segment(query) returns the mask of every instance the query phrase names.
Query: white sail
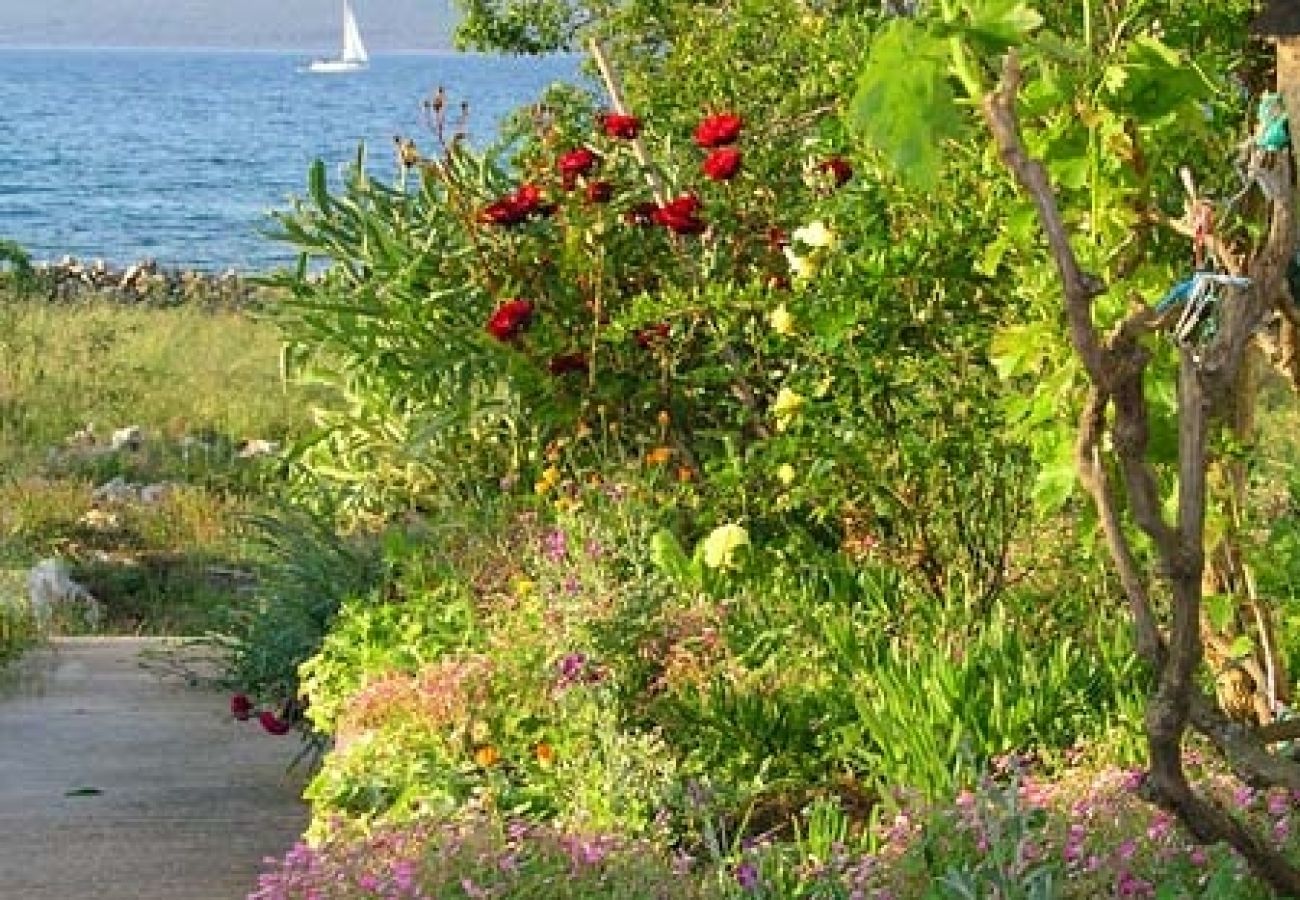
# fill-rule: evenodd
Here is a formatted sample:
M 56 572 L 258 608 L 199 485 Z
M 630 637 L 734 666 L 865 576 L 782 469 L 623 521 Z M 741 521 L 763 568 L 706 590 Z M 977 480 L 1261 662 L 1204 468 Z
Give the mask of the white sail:
M 355 63 L 368 63 L 368 54 L 363 42 L 356 20 L 348 0 L 343 1 L 343 46 L 341 58 L 344 62 Z

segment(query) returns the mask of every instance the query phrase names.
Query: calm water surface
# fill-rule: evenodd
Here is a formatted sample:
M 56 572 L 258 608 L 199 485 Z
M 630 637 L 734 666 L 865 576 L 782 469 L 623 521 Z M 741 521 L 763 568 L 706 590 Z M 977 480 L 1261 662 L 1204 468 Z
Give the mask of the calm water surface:
M 472 106 L 471 132 L 480 143 L 492 134 L 498 119 L 554 81 L 574 77 L 578 65 L 572 56 L 537 59 L 450 54 L 376 56 L 367 72 L 345 75 L 313 75 L 297 71 L 307 58 L 293 54 L 157 51 L 0 50 L 0 237 L 18 241 L 38 259 L 56 259 L 66 254 L 124 264 L 151 257 L 165 265 L 209 269 L 259 269 L 293 260 L 292 250 L 260 236 L 270 209 L 286 207 L 289 196 L 304 194 L 306 170 L 312 158 L 323 157 L 331 173 L 338 174 L 363 141 L 371 148 L 370 168 L 382 177 L 392 174 L 392 136 L 425 134 L 420 105 L 434 87 L 444 85 L 455 100 L 466 99 Z

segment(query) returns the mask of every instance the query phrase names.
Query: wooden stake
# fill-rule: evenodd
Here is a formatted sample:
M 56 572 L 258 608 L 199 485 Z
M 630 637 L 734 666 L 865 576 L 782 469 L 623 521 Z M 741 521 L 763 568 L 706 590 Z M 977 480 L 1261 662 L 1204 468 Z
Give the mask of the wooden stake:
M 598 68 L 614 111 L 621 115 L 630 115 L 619 80 L 603 47 L 597 39 L 593 38 L 588 41 L 588 49 Z M 642 168 L 656 203 L 662 207 L 666 201 L 666 194 L 653 162 L 640 136 L 631 141 L 633 153 Z

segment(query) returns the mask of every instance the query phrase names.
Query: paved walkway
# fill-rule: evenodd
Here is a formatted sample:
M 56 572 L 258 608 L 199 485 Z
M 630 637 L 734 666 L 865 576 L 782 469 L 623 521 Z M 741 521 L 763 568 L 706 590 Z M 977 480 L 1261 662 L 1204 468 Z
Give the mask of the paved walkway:
M 20 900 L 238 900 L 253 887 L 264 856 L 280 856 L 304 828 L 306 812 L 297 796 L 302 786 L 284 770 L 301 746 L 297 738 L 268 736 L 255 722 L 239 723 L 230 719 L 226 696 L 186 686 L 178 677 L 161 678 L 139 666 L 139 651 L 167 646 L 159 639 L 62 639 L 0 674 L 0 897 Z

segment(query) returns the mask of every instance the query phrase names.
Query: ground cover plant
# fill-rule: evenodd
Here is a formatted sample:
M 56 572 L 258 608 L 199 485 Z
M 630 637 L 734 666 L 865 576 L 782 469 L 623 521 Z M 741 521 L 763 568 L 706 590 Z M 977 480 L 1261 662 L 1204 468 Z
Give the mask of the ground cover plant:
M 1251 282 L 1277 288 L 1288 200 L 1280 189 L 1223 213 L 1220 232 L 1175 218 L 1188 189 L 1168 156 L 1226 197 L 1234 144 L 1266 139 L 1247 102 L 1272 63 L 1246 36 L 1249 3 L 1081 3 L 1047 9 L 1008 0 L 918 4 L 466 2 L 465 39 L 509 50 L 585 49 L 604 93 L 560 86 L 516 119 L 495 149 L 467 148 L 443 93 L 428 101 L 432 132 L 398 143 L 402 173 L 387 184 L 360 167 L 334 189 L 313 169 L 307 196 L 279 222 L 304 264 L 276 281 L 286 297 L 277 312 L 302 376 L 330 386 L 316 439 L 296 455 L 291 494 L 316 516 L 362 536 L 366 576 L 317 592 L 309 639 L 277 648 L 275 678 L 250 673 L 234 710 L 245 718 L 259 705 L 333 743 L 312 783 L 312 840 L 263 880 L 261 896 L 570 896 L 614 890 L 630 896 L 1263 896 L 1290 881 L 1292 793 L 1283 751 L 1240 743 L 1284 714 L 1296 502 L 1285 382 L 1260 376 L 1268 420 L 1176 451 L 1178 426 L 1203 421 L 1185 376 L 1242 332 L 1233 313 L 1170 337 L 1154 328 L 1153 306 L 1210 253 L 1268 260 Z M 1186 739 L 1190 695 L 1204 733 L 1206 745 Z M 1095 293 L 1085 263 L 1123 289 Z M 1160 516 L 1183 492 L 1179 525 Z M 1221 654 L 1198 667 L 1200 638 Z M 1286 151 L 1252 144 L 1282 169 Z

